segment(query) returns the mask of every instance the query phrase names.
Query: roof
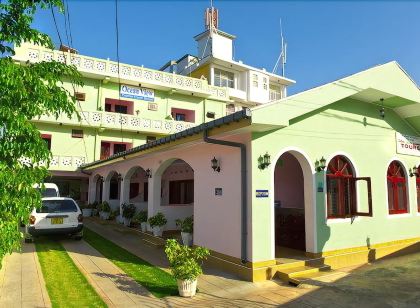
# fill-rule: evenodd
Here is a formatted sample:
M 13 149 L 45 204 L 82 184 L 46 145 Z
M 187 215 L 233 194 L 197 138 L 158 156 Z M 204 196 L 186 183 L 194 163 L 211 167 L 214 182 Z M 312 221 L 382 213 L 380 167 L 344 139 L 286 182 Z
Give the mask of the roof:
M 380 105 L 380 98 L 384 98 L 383 107 L 393 109 L 401 118 L 405 119 L 418 131 L 420 131 L 420 91 L 418 87 L 397 62 L 393 61 L 388 63 L 382 64 L 343 78 L 299 93 L 271 103 L 265 104 L 252 108 L 252 119 L 253 123 L 259 123 L 269 125 L 289 125 L 291 120 L 296 118 L 313 112 L 345 98 L 349 98 L 365 102 Z
M 218 29 L 216 29 L 216 32 L 217 34 L 233 40 L 234 39 L 237 37 L 235 36 L 225 32 Z M 204 36 L 208 34 L 210 30 L 208 29 L 203 32 L 193 37 L 196 41 L 200 39 Z
M 145 151 L 152 148 L 158 147 L 162 145 L 167 144 L 186 137 L 201 133 L 201 132 L 225 125 L 245 119 L 251 118 L 251 110 L 247 108 L 240 111 L 234 113 L 212 121 L 204 123 L 177 133 L 175 133 L 148 143 L 141 145 L 120 153 L 111 156 L 103 160 L 99 160 L 89 163 L 81 165 L 81 170 L 101 164 L 105 162 L 109 162 L 128 155 Z

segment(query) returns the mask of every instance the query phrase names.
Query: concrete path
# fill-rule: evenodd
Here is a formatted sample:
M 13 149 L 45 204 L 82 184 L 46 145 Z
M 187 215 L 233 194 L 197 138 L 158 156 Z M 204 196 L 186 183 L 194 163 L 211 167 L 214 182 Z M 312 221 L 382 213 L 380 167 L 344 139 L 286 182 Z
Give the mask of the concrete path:
M 51 307 L 51 303 L 47 292 L 35 249 L 34 244 L 22 244 L 22 253 L 14 253 L 5 257 L 0 272 L 0 307 L 7 307 L 11 308 L 18 307 Z

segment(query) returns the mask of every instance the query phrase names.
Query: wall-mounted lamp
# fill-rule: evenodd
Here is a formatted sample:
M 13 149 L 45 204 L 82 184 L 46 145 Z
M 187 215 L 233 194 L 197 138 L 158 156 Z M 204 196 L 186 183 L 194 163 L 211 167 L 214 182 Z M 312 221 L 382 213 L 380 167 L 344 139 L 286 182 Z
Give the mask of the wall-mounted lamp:
M 103 176 L 99 176 L 98 180 L 102 182 L 104 181 L 104 177 Z
M 123 178 L 121 174 L 119 172 L 117 175 L 117 180 L 119 181 L 123 181 Z
M 319 161 L 317 159 L 315 163 L 315 168 L 317 172 L 323 171 L 326 167 L 326 160 L 323 156 Z
M 135 111 L 137 116 L 139 115 L 140 111 L 141 110 L 137 110 Z
M 220 172 L 221 168 L 220 170 L 220 161 L 218 160 L 214 157 L 211 161 L 211 168 L 216 172 Z
M 381 103 L 381 107 L 379 111 L 380 116 L 383 120 L 385 117 L 385 110 L 383 106 L 383 103 L 384 99 L 382 98 L 380 99 Z
M 149 168 L 145 170 L 145 178 L 152 178 L 152 173 L 151 168 L 150 170 Z
M 258 168 L 262 170 L 268 167 L 271 163 L 271 158 L 267 151 L 263 156 L 260 155 L 258 159 Z
M 413 168 L 409 170 L 410 176 L 411 177 L 420 177 L 420 166 L 414 166 Z

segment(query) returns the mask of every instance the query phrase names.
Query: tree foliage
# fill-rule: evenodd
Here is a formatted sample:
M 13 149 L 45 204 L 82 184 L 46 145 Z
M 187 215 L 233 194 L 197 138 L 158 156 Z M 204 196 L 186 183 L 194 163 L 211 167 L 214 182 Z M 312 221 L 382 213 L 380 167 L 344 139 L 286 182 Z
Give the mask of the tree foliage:
M 37 183 L 43 183 L 48 174 L 47 169 L 50 161 L 51 155 L 38 130 L 30 120 L 45 114 L 58 116 L 63 113 L 69 116 L 77 113 L 73 94 L 64 88 L 61 80 L 65 75 L 73 84 L 81 85 L 79 73 L 75 67 L 54 61 L 46 62 L 20 64 L 13 61 L 14 46 L 19 46 L 21 42 L 27 41 L 52 49 L 53 45 L 51 39 L 46 35 L 30 27 L 37 9 L 49 9 L 55 7 L 63 11 L 63 3 L 58 0 L 10 0 L 5 3 L 0 3 L 0 160 L 0 261 L 5 254 L 19 248 L 22 236 L 19 227 L 20 222 L 27 222 L 30 213 L 34 206 L 40 206 L 41 198 L 39 192 L 32 186 Z

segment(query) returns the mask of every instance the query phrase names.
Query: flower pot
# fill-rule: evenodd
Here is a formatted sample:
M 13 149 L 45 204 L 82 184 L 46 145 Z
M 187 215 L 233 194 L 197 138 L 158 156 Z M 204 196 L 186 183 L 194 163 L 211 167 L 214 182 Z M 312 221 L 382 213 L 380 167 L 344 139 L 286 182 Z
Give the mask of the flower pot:
M 128 227 L 130 226 L 131 222 L 131 218 L 128 218 L 124 217 L 123 220 L 123 224 Z
M 193 243 L 193 237 L 192 233 L 182 232 L 181 233 L 182 241 L 184 245 L 189 246 L 191 247 Z
M 141 222 L 141 230 L 142 232 L 146 232 L 147 230 L 147 222 Z
M 92 216 L 97 216 L 98 214 L 98 210 L 96 209 L 92 209 Z
M 154 226 L 153 228 L 152 226 L 152 231 L 154 236 L 162 237 L 163 232 L 163 228 L 160 226 Z
M 116 222 L 120 224 L 125 224 L 124 219 L 126 219 L 121 216 L 122 215 L 117 215 L 119 216 L 116 216 Z
M 196 293 L 197 283 L 197 279 L 193 280 L 177 280 L 179 295 L 183 297 L 193 297 Z
M 92 216 L 92 209 L 88 208 L 84 208 L 86 209 L 82 209 L 83 217 L 88 217 Z
M 102 211 L 103 212 L 100 212 L 101 219 L 106 220 L 108 220 L 110 215 L 110 212 L 106 212 Z

